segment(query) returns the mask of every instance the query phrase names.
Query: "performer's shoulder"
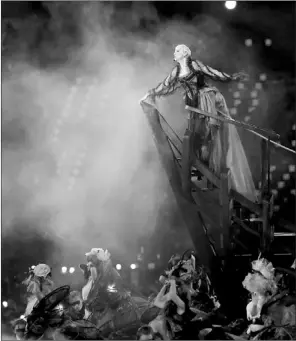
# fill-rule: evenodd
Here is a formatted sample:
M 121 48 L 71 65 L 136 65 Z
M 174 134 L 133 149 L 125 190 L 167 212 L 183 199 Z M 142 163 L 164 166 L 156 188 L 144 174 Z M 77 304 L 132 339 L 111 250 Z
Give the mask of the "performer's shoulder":
M 196 59 L 192 59 L 191 61 L 192 65 L 194 68 L 195 69 L 199 69 L 203 64 L 200 60 Z

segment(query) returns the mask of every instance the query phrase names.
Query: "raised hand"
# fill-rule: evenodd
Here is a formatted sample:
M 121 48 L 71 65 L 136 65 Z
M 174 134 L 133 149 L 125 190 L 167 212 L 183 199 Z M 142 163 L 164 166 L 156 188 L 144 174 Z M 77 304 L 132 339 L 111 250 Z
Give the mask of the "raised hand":
M 232 76 L 235 81 L 245 81 L 249 80 L 249 75 L 243 71 L 233 74 L 233 76 Z
M 147 104 L 153 104 L 151 105 L 155 104 L 155 100 L 154 96 L 150 96 L 152 95 L 148 92 L 139 102 L 140 106 L 143 102 L 149 103 Z
M 148 99 L 149 95 L 149 93 L 147 93 L 142 99 L 141 98 L 139 102 L 141 105 L 141 103 L 146 101 Z
M 155 306 L 161 309 L 164 309 L 166 305 L 169 300 L 169 293 L 165 294 L 165 293 L 167 289 L 167 285 L 164 285 L 156 297 L 153 303 L 154 305 Z

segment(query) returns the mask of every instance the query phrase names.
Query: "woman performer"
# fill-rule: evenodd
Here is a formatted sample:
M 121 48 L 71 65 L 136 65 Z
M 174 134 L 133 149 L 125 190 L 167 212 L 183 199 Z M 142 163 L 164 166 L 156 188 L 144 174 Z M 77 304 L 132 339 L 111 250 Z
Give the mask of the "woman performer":
M 51 268 L 46 264 L 39 264 L 30 270 L 29 277 L 23 282 L 27 287 L 27 291 L 30 295 L 28 301 L 25 313 L 25 317 L 31 314 L 34 307 L 41 299 L 51 292 L 54 288 L 54 283 L 51 278 Z
M 216 87 L 209 86 L 204 79 L 208 77 L 216 81 L 227 82 L 244 80 L 247 76 L 243 73 L 238 73 L 231 75 L 221 72 L 203 64 L 198 60 L 191 59 L 191 50 L 185 45 L 178 45 L 175 49 L 174 56 L 174 60 L 177 64 L 173 69 L 169 76 L 155 88 L 149 91 L 140 102 L 144 102 L 150 99 L 155 103 L 155 98 L 170 95 L 180 88 L 184 88 L 184 100 L 186 105 L 198 108 L 215 116 L 223 115 L 231 119 L 225 100 L 223 96 Z M 198 143 L 199 147 L 194 147 L 197 156 L 207 164 L 212 171 L 219 176 L 221 172 L 222 149 L 219 122 L 212 118 L 203 118 L 199 120 L 196 119 L 197 114 L 190 112 L 190 125 L 189 129 L 194 133 L 194 145 Z M 240 138 L 235 126 L 231 124 L 225 124 L 225 128 L 227 133 L 227 141 L 226 166 L 230 169 L 232 186 L 237 191 L 253 202 L 257 201 L 255 188 L 250 169 Z

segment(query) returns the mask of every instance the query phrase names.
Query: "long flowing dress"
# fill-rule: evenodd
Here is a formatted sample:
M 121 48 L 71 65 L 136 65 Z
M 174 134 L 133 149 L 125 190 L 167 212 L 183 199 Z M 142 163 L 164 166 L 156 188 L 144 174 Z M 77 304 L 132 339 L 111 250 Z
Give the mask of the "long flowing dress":
M 235 80 L 233 76 L 224 73 L 205 65 L 199 61 L 188 59 L 188 65 L 190 72 L 185 76 L 180 76 L 180 68 L 179 63 L 166 78 L 153 89 L 149 91 L 149 95 L 154 99 L 158 97 L 167 96 L 172 94 L 178 89 L 183 88 L 185 104 L 202 110 L 216 116 L 222 115 L 218 111 L 222 112 L 226 117 L 231 118 L 225 99 L 219 90 L 215 87 L 211 86 L 206 83 L 206 76 L 215 81 L 228 82 Z M 256 192 L 249 164 L 237 130 L 235 126 L 231 124 L 225 124 L 223 128 L 227 143 L 226 148 L 226 166 L 230 171 L 232 188 L 253 202 L 257 202 Z M 223 152 L 222 150 L 220 122 L 212 118 L 203 118 L 199 119 L 195 113 L 190 112 L 190 125 L 189 129 L 194 133 L 194 149 L 197 157 L 204 161 L 216 175 L 220 176 Z

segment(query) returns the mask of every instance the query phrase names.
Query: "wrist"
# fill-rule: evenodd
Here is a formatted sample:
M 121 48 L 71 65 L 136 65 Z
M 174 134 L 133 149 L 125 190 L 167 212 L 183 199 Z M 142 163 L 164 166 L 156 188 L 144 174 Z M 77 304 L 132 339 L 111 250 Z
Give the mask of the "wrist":
M 156 90 L 152 89 L 148 91 L 148 95 L 152 97 L 155 97 L 155 91 Z

